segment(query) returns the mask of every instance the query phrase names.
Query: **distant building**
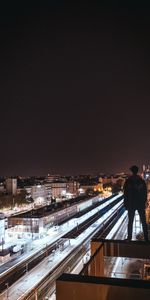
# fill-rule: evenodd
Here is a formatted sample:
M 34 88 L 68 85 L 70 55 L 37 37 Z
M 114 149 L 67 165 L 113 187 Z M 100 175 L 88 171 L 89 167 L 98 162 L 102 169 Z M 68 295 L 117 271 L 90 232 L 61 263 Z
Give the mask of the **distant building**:
M 45 203 L 46 203 L 47 198 L 47 194 L 46 187 L 43 185 L 34 185 L 36 186 L 32 186 L 31 191 L 31 196 L 34 201 L 35 205 L 41 205 Z
M 66 190 L 67 188 L 66 182 L 53 182 L 52 184 L 51 182 L 51 186 L 52 196 L 54 198 L 61 197 Z
M 57 182 L 62 181 L 66 181 L 66 180 L 63 176 L 55 174 L 48 174 L 45 180 L 47 183 L 55 182 L 59 181 Z
M 66 194 L 67 187 L 66 182 L 66 178 L 63 177 L 59 175 L 53 174 L 47 174 L 49 175 L 45 178 L 45 182 L 44 184 L 47 191 L 47 195 L 48 199 L 53 198 L 57 198 L 61 197 L 65 192 Z
M 150 166 L 149 165 L 145 166 L 147 165 L 143 165 L 143 176 L 145 180 L 150 180 Z
M 27 193 L 30 194 L 31 194 L 32 188 L 32 186 L 26 186 L 24 187 Z M 22 190 L 22 189 L 21 188 L 21 190 Z
M 148 193 L 150 193 L 150 166 L 149 165 L 145 166 L 147 165 L 143 165 L 143 167 L 142 172 L 143 170 L 142 175 L 145 180 L 147 185 Z
M 5 217 L 3 213 L 0 213 L 0 244 L 1 246 L 4 242 L 5 236 Z
M 80 185 L 80 189 L 82 189 L 85 193 L 89 190 L 93 190 L 93 192 L 96 185 L 94 184 L 88 184 L 86 185 L 85 183 L 84 185 Z
M 6 181 L 6 191 L 7 193 L 15 196 L 17 193 L 17 179 L 15 178 L 7 178 Z
M 71 193 L 72 194 L 77 194 L 80 186 L 79 182 L 75 181 L 68 181 L 67 184 L 67 192 Z

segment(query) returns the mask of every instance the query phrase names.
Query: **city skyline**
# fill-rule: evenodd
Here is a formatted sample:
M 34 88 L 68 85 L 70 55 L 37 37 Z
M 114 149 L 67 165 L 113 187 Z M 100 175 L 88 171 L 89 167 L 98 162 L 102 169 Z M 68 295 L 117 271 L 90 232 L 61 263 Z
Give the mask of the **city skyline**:
M 1 115 L 0 119 L 1 137 L 0 160 L 0 176 L 21 175 L 42 175 L 51 172 L 65 175 L 72 174 L 110 173 L 128 172 L 130 166 L 136 164 L 141 168 L 144 163 L 148 164 L 150 147 L 149 134 L 149 75 L 150 59 L 149 55 L 150 47 L 149 32 L 150 28 L 149 5 L 144 3 L 131 3 L 111 4 L 97 3 L 83 5 L 81 0 L 80 6 L 74 3 L 67 6 L 63 1 L 38 3 L 34 5 L 23 1 L 18 4 L 1 4 L 0 32 L 1 40 L 0 58 L 1 66 L 0 83 Z

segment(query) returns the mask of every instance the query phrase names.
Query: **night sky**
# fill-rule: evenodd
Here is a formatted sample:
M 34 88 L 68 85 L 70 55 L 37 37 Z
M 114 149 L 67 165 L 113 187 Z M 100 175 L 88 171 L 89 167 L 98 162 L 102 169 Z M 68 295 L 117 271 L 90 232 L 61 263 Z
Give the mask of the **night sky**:
M 13 175 L 43 175 L 49 173 L 67 174 L 104 173 L 126 172 L 133 163 L 141 167 L 143 163 L 150 163 L 150 60 L 150 9 L 147 5 L 148 1 L 120 1 L 116 2 L 100 1 L 83 4 L 77 5 L 75 1 L 70 1 L 70 6 L 63 1 L 39 1 L 35 2 L 22 0 L 17 2 L 11 1 L 1 5 L 0 10 L 0 138 L 1 142 L 0 151 L 0 176 Z

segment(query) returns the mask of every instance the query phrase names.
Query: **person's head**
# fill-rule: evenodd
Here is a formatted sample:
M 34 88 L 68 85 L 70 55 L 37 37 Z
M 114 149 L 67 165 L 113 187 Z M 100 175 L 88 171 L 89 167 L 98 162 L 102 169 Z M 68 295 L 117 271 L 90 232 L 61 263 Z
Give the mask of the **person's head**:
M 139 168 L 135 165 L 131 166 L 133 167 L 130 167 L 131 172 L 135 175 L 138 173 Z

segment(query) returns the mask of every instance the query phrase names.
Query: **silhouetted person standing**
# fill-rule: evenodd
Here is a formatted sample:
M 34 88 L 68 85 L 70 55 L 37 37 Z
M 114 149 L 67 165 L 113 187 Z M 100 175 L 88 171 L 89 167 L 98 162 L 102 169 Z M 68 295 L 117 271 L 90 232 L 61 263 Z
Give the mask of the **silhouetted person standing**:
M 145 181 L 138 174 L 138 168 L 137 166 L 133 166 L 129 169 L 132 171 L 132 175 L 125 181 L 124 188 L 124 205 L 125 207 L 128 211 L 128 240 L 132 240 L 133 219 L 134 221 L 135 211 L 137 210 L 139 214 L 143 229 L 145 242 L 146 241 L 148 241 L 148 230 L 146 222 L 145 209 L 146 204 L 147 200 L 147 189 Z

